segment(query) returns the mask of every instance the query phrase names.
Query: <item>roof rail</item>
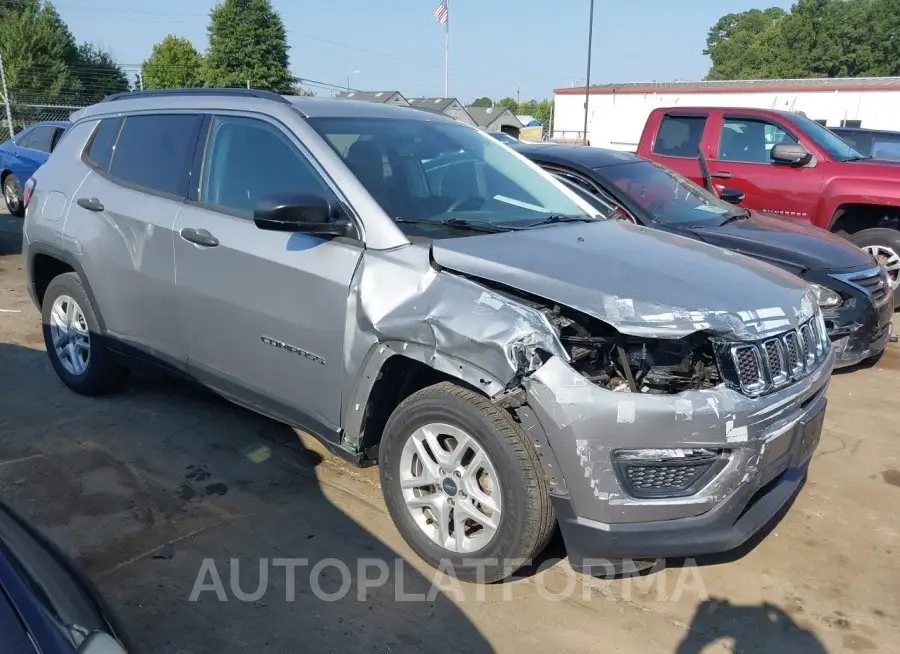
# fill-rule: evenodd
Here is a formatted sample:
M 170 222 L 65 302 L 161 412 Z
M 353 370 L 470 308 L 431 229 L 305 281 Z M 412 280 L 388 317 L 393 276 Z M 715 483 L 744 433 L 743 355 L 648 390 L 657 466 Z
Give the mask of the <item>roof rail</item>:
M 101 103 L 133 98 L 184 96 L 192 97 L 215 96 L 255 97 L 261 99 L 273 100 L 281 103 L 290 104 L 289 100 L 278 94 L 267 90 L 239 88 L 182 88 L 178 89 L 145 90 L 137 91 L 128 91 L 111 94 L 100 100 Z

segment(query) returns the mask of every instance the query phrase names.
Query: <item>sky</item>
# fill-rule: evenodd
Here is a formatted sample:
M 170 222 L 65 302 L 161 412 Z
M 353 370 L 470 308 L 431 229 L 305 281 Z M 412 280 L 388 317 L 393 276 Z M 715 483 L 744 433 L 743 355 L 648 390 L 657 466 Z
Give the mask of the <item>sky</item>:
M 301 78 L 362 90 L 398 90 L 408 97 L 444 95 L 444 29 L 432 15 L 441 0 L 271 0 L 287 27 L 292 72 Z M 449 94 L 468 102 L 479 96 L 537 99 L 552 97 L 553 89 L 585 84 L 590 0 L 449 0 L 450 28 Z M 677 0 L 595 0 L 591 83 L 693 80 L 703 78 L 711 63 L 703 53 L 707 31 L 725 13 L 774 6 L 789 8 L 792 0 Z M 87 41 L 108 49 L 118 63 L 136 67 L 150 55 L 153 45 L 171 33 L 190 39 L 201 52 L 206 49 L 208 14 L 217 0 L 53 0 L 78 42 Z

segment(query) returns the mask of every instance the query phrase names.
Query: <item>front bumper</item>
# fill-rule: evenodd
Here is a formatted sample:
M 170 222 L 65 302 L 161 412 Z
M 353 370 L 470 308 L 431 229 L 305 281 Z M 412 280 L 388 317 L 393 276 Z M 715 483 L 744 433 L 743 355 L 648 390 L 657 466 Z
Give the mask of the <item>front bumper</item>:
M 885 348 L 891 335 L 891 322 L 895 308 L 892 294 L 880 305 L 876 305 L 869 293 L 846 280 L 855 273 L 830 274 L 830 284 L 824 279 L 809 279 L 816 283 L 824 283 L 848 298 L 842 306 L 834 310 L 822 310 L 828 334 L 835 352 L 835 368 L 841 368 L 852 366 L 879 355 Z
M 679 557 L 722 552 L 738 546 L 763 528 L 798 493 L 821 428 L 833 359 L 833 353 L 818 369 L 793 385 L 755 400 L 725 388 L 668 396 L 610 392 L 593 385 L 559 359 L 551 359 L 526 381 L 528 403 L 544 448 L 542 459 L 549 468 L 553 498 L 573 568 L 583 567 L 588 559 Z M 611 455 L 619 449 L 712 448 L 725 450 L 728 462 L 700 491 L 685 497 L 638 499 L 626 493 L 615 473 Z

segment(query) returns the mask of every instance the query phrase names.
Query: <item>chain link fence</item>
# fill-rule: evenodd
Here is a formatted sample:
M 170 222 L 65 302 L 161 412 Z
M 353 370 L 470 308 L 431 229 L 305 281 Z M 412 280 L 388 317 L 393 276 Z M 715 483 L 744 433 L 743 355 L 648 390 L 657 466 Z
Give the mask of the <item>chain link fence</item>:
M 5 102 L 0 107 L 0 143 L 17 134 L 28 126 L 37 122 L 48 121 L 67 121 L 73 112 L 87 105 L 85 104 L 42 104 L 20 103 L 12 102 L 9 106 L 9 113 Z

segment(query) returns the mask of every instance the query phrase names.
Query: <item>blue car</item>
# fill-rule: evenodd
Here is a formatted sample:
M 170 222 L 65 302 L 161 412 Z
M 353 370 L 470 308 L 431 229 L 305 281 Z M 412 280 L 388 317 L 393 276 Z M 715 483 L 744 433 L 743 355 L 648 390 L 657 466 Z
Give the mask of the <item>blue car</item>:
M 48 121 L 34 124 L 0 145 L 0 182 L 7 208 L 12 215 L 20 217 L 24 215 L 23 189 L 25 183 L 47 159 L 71 124 L 64 121 Z
M 0 500 L 0 652 L 12 654 L 126 654 L 134 648 L 126 639 L 107 605 L 90 582 L 52 542 Z

